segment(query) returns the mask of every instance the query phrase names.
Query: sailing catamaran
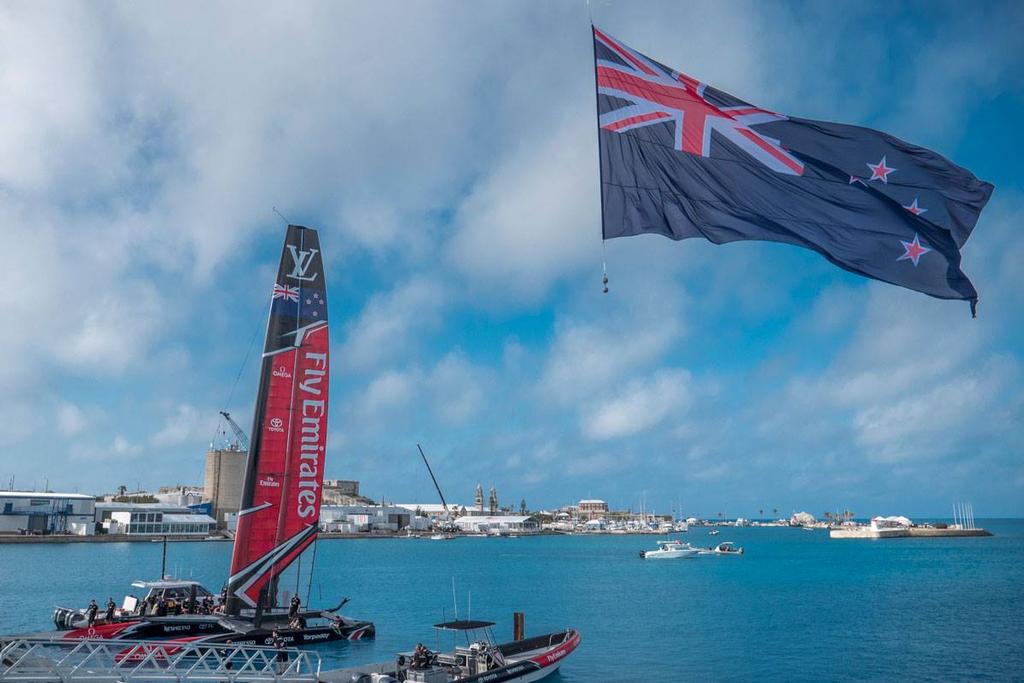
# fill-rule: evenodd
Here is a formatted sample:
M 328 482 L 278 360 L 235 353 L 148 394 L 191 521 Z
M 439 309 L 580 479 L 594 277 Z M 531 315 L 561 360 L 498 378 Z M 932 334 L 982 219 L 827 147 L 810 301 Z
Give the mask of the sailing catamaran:
M 273 291 L 246 471 L 229 576 L 219 605 L 211 606 L 210 592 L 196 583 L 179 581 L 137 582 L 133 585 L 150 591 L 141 602 L 130 597 L 111 619 L 94 619 L 90 626 L 87 610 L 57 608 L 53 621 L 71 637 L 158 638 L 196 637 L 240 643 L 269 636 L 275 629 L 287 644 L 373 637 L 374 624 L 342 617 L 335 609 L 298 610 L 278 605 L 279 583 L 283 572 L 315 542 L 318 532 L 327 430 L 329 370 L 329 341 L 325 275 L 317 231 L 289 224 Z

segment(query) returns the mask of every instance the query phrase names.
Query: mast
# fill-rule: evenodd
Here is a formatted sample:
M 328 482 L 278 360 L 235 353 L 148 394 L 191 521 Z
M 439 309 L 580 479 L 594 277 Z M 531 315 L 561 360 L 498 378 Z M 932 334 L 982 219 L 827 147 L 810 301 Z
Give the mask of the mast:
M 227 590 L 226 613 L 237 616 L 245 605 L 258 610 L 275 605 L 277 577 L 315 540 L 318 529 L 327 429 L 329 366 L 329 345 L 325 275 L 317 231 L 289 224 L 272 297 L 240 509 Z
M 449 509 L 440 487 L 429 463 L 421 446 L 417 442 L 417 447 L 421 455 L 430 475 L 441 500 L 446 516 L 450 517 Z

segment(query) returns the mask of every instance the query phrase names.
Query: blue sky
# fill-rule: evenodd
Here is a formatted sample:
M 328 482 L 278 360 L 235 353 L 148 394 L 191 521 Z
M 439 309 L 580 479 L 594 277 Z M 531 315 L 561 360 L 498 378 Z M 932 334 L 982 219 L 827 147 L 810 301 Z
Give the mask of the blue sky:
M 6 4 L 0 7 L 0 208 L 9 285 L 0 294 L 6 362 L 0 369 L 0 480 L 96 493 L 128 486 L 201 482 L 203 457 L 225 405 L 248 430 L 258 366 L 241 364 L 255 331 L 262 330 L 284 227 L 272 205 L 296 223 L 318 228 L 326 252 L 334 345 L 328 477 L 361 479 L 365 493 L 394 500 L 434 500 L 414 444 L 423 442 L 449 498 L 467 503 L 477 482 L 498 488 L 501 501 L 551 507 L 594 495 L 621 507 L 682 505 L 687 514 L 757 515 L 758 509 L 943 514 L 955 500 L 972 500 L 978 515 L 1024 515 L 1023 270 L 1024 177 L 1019 168 L 1024 90 L 1024 11 L 1016 3 L 593 3 L 594 22 L 644 53 L 758 105 L 794 115 L 872 126 L 934 149 L 996 185 L 995 194 L 964 251 L 964 268 L 982 295 L 978 319 L 971 320 L 966 303 L 942 301 L 849 275 L 812 253 L 783 245 L 744 243 L 723 246 L 645 236 L 607 243 L 611 293 L 603 295 L 591 46 L 585 3 L 460 3 Z

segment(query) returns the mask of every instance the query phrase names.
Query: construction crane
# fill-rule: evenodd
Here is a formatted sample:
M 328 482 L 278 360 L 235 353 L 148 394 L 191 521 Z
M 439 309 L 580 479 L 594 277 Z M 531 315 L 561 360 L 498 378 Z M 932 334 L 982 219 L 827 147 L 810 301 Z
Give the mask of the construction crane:
M 243 450 L 248 451 L 250 446 L 248 437 L 246 435 L 239 425 L 234 421 L 229 413 L 225 411 L 220 411 L 220 413 L 228 423 L 234 433 L 238 443 L 238 447 Z

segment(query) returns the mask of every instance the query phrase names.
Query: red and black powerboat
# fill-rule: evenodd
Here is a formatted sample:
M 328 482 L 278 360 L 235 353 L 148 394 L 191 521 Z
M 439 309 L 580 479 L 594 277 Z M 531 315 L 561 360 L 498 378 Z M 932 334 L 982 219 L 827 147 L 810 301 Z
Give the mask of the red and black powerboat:
M 396 683 L 403 681 L 414 683 L 528 683 L 541 680 L 555 673 L 563 662 L 580 644 L 580 633 L 573 628 L 496 645 L 491 628 L 494 622 L 467 620 L 438 623 L 433 628 L 453 635 L 458 642 L 451 651 L 434 652 L 419 644 L 414 651 L 400 653 L 394 661 L 329 672 L 332 680 L 343 680 L 355 683 Z

